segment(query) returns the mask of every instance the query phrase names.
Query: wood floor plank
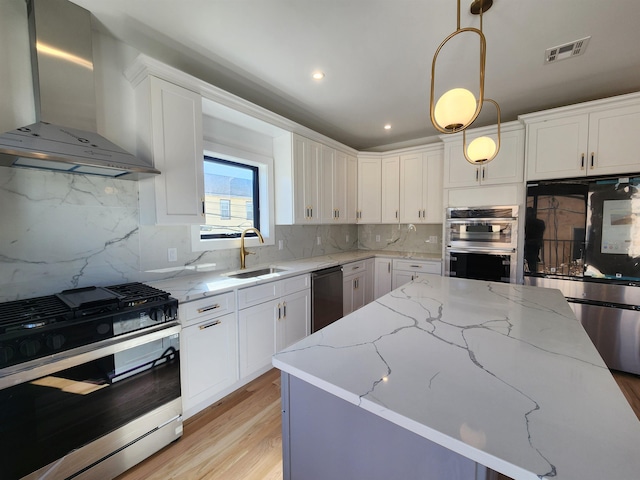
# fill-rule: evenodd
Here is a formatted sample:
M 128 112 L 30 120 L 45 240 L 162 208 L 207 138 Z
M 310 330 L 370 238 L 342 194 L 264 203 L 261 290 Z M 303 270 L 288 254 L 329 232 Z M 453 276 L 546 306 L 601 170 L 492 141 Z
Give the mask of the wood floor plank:
M 116 479 L 120 480 L 282 480 L 282 448 L 280 392 L 280 371 L 273 369 L 185 422 L 183 437 Z M 613 376 L 640 420 L 640 377 L 613 371 Z M 508 477 L 498 474 L 499 480 L 510 480 Z

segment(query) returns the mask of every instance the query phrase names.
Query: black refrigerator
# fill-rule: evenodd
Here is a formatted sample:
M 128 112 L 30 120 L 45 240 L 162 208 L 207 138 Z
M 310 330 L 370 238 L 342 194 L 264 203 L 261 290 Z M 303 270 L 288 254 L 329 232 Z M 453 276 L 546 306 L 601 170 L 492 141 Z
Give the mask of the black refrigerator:
M 560 289 L 597 348 L 609 368 L 640 375 L 640 175 L 631 177 L 591 178 L 528 183 L 525 222 L 524 259 L 524 284 Z

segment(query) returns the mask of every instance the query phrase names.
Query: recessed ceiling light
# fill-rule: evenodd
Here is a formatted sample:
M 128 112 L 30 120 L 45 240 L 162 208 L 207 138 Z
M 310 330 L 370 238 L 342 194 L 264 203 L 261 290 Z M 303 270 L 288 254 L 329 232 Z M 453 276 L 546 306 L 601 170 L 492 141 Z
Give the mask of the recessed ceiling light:
M 325 74 L 324 73 L 320 71 L 317 71 L 313 73 L 312 76 L 315 80 L 320 80 L 324 78 L 325 76 Z
M 389 130 L 391 129 L 391 125 L 390 124 L 386 124 L 385 126 L 384 124 L 384 128 L 385 130 Z

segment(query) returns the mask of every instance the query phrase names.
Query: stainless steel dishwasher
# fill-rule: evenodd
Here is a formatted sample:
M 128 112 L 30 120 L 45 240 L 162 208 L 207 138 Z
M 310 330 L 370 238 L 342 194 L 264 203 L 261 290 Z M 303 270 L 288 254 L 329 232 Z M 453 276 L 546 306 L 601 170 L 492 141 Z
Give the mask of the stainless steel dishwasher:
M 343 298 L 342 267 L 338 266 L 315 271 L 311 273 L 312 298 L 311 331 L 315 332 L 339 319 L 343 316 Z

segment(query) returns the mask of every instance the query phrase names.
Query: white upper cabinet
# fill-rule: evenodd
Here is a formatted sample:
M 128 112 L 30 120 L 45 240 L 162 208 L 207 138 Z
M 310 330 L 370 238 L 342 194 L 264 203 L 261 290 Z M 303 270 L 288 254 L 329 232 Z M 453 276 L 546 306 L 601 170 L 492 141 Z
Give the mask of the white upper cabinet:
M 400 220 L 400 156 L 390 156 L 381 158 L 381 173 L 382 177 L 381 190 L 381 223 L 398 223 Z
M 345 153 L 326 146 L 322 146 L 322 159 L 320 169 L 320 197 L 322 217 L 322 223 L 356 223 L 357 179 L 357 162 L 355 158 Z
M 440 144 L 427 150 L 400 155 L 400 223 L 442 223 L 443 209 L 442 199 L 443 195 L 442 182 L 443 148 Z
M 307 224 L 356 223 L 357 162 L 355 158 L 343 152 L 296 134 L 287 134 L 274 139 L 274 155 L 276 170 L 275 176 L 276 192 L 276 224 Z
M 357 174 L 358 180 L 358 199 L 357 222 L 365 224 L 368 223 L 381 223 L 381 191 L 382 179 L 381 160 L 377 158 L 360 157 L 358 160 Z
M 139 134 L 138 154 L 151 162 L 162 173 L 152 178 L 139 181 L 140 197 L 140 214 L 142 223 L 167 225 L 184 224 L 200 224 L 204 222 L 204 193 L 202 113 L 202 100 L 199 94 L 153 76 L 148 76 L 136 85 L 136 97 Z
M 346 191 L 345 195 L 346 199 L 346 215 L 343 216 L 341 212 L 340 221 L 342 222 L 344 216 L 346 216 L 345 223 L 352 224 L 357 223 L 358 199 L 358 159 L 354 156 L 346 155 Z M 341 153 L 342 152 L 337 152 L 337 158 Z
M 539 180 L 602 175 L 636 173 L 640 168 L 640 94 L 633 94 L 521 116 L 520 118 L 527 126 L 527 180 Z
M 524 166 L 524 127 L 518 122 L 510 122 L 501 125 L 501 144 L 499 152 L 493 160 L 485 165 L 475 166 L 466 161 L 464 156 L 462 134 L 448 135 L 439 137 L 444 141 L 444 188 L 469 187 L 483 185 L 493 185 L 522 182 Z M 467 131 L 467 145 L 474 139 L 481 136 L 487 136 L 497 141 L 497 126 L 490 126 Z

